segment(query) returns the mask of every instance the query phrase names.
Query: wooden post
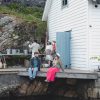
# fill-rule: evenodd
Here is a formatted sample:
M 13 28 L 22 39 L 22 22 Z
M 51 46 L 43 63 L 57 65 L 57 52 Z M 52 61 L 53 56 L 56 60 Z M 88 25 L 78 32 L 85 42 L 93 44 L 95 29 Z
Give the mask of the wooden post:
M 48 32 L 46 30 L 46 34 L 45 43 L 45 47 L 48 41 Z

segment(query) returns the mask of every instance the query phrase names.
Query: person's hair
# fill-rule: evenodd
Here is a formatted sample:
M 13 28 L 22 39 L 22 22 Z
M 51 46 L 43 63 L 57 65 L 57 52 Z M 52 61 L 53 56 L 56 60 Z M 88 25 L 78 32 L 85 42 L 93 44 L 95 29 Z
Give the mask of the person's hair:
M 37 42 L 37 40 L 34 40 L 34 42 Z
M 40 54 L 38 52 L 34 52 L 34 54 Z
M 61 58 L 57 55 L 55 55 L 59 58 L 57 59 Z
M 56 54 L 54 58 L 57 57 L 58 59 L 61 58 L 57 55 Z
M 56 43 L 56 41 L 52 41 L 55 43 Z
M 47 45 L 51 45 L 51 42 L 47 42 Z
M 60 54 L 58 53 L 57 52 L 55 56 L 59 58 L 60 58 Z

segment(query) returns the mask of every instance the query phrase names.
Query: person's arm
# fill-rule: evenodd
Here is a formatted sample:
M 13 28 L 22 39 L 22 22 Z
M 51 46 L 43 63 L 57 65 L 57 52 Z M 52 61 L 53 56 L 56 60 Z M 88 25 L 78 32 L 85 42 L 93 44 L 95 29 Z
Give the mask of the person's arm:
M 32 48 L 34 45 L 35 44 L 29 44 L 29 48 Z
M 62 63 L 60 59 L 59 60 L 60 66 L 63 72 L 64 72 L 64 68 Z
M 27 69 L 26 70 L 28 70 L 30 68 L 32 68 L 31 62 L 31 58 L 29 61 L 29 65 Z
M 39 43 L 38 45 L 38 49 L 41 49 L 41 47 Z
M 38 57 L 38 69 L 40 72 L 41 62 L 41 61 Z
M 33 57 L 31 60 L 31 68 L 33 68 L 34 64 L 33 65 L 34 59 Z
M 41 49 L 40 45 L 38 43 L 38 51 L 40 54 Z

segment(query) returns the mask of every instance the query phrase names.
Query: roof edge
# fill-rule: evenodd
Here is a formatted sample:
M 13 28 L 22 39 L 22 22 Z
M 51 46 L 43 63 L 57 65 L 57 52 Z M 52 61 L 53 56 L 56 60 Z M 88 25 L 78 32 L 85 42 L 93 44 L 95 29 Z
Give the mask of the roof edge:
M 47 21 L 48 17 L 48 14 L 51 7 L 52 1 L 53 0 L 47 0 L 45 6 L 42 18 L 42 21 Z

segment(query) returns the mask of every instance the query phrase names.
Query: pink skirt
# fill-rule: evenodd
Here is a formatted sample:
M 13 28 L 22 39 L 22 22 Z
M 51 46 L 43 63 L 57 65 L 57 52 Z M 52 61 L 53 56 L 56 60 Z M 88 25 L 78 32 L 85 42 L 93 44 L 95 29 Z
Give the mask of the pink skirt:
M 47 76 L 46 80 L 49 82 L 50 82 L 53 81 L 51 82 L 55 81 L 55 77 L 56 73 L 60 71 L 60 69 L 55 67 L 50 67 L 52 68 L 49 68 L 47 72 Z

